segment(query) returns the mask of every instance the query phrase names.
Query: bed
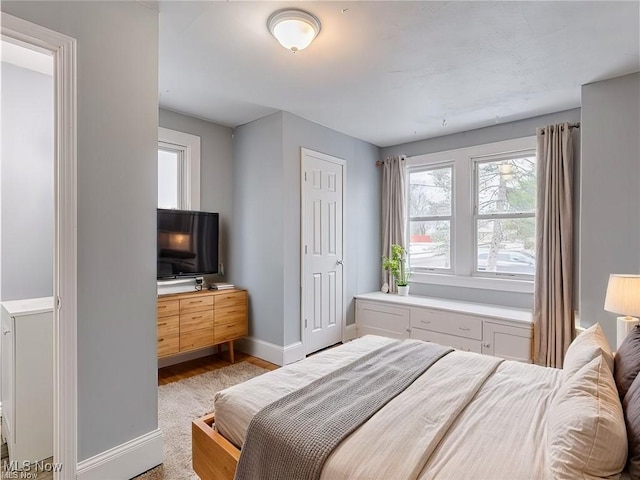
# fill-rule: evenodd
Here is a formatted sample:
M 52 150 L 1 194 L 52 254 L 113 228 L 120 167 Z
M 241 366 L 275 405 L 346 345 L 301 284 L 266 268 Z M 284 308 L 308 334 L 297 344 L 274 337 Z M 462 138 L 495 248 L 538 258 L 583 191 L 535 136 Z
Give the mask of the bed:
M 446 354 L 342 441 L 324 461 L 320 478 L 324 480 L 389 478 L 425 480 L 438 479 L 475 480 L 581 478 L 619 478 L 627 457 L 627 441 L 623 412 L 613 378 L 613 357 L 601 331 L 593 327 L 568 357 L 565 370 L 545 368 L 457 350 Z M 266 406 L 395 341 L 384 337 L 367 336 L 219 392 L 214 399 L 215 414 L 193 421 L 193 468 L 203 480 L 233 479 L 252 418 Z M 598 391 L 610 404 L 589 403 L 588 377 L 598 383 Z M 596 412 L 596 424 L 588 424 L 575 411 Z

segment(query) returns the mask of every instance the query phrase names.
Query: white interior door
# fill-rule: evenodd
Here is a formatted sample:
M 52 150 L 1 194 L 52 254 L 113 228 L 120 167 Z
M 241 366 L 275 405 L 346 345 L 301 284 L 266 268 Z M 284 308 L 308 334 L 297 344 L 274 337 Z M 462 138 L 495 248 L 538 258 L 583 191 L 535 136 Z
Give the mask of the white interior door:
M 303 339 L 306 355 L 342 341 L 342 332 L 344 321 L 344 303 L 343 280 L 344 275 L 343 202 L 345 164 L 343 160 L 302 148 L 301 156 L 302 170 L 302 295 Z

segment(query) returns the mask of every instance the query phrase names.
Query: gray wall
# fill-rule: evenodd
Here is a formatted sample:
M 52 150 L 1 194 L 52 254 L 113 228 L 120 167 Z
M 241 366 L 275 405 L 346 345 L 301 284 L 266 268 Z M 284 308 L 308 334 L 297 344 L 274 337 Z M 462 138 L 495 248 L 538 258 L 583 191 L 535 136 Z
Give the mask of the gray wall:
M 564 122 L 575 123 L 580 121 L 580 108 L 522 120 L 430 139 L 388 147 L 381 149 L 381 159 L 393 155 L 402 155 L 413 156 L 468 147 L 535 135 L 536 128 L 549 124 Z M 506 292 L 491 290 L 411 283 L 411 293 L 416 294 L 524 308 L 531 308 L 533 304 L 533 294 Z M 574 129 L 573 138 L 576 149 L 576 178 L 579 178 L 580 160 L 580 129 Z M 575 207 L 579 212 L 579 183 L 576 179 Z M 578 226 L 578 215 L 576 215 L 576 229 Z
M 249 334 L 253 337 L 278 345 L 284 345 L 284 274 L 283 265 L 285 252 L 283 242 L 285 217 L 283 213 L 284 205 L 282 149 L 282 135 L 283 113 L 279 112 L 234 129 L 233 191 L 234 207 L 231 241 L 231 261 L 227 269 L 230 281 L 249 290 Z
M 230 128 L 160 108 L 159 113 L 159 126 L 198 136 L 201 140 L 201 160 L 200 183 L 201 200 L 200 209 L 204 211 L 218 212 L 220 216 L 220 230 L 219 261 L 226 266 L 229 260 L 230 250 L 229 236 L 232 222 L 233 202 L 233 150 L 232 129 Z M 221 276 L 211 276 L 210 281 L 222 281 Z
M 156 245 L 158 82 L 158 13 L 138 2 L 22 2 L 2 1 L 2 11 L 68 35 L 77 39 L 78 123 L 78 457 L 81 461 L 157 428 L 156 309 Z
M 582 86 L 582 184 L 581 247 L 581 274 L 580 307 L 581 323 L 587 327 L 599 321 L 615 349 L 616 314 L 605 312 L 603 308 L 609 273 L 640 273 L 640 113 L 640 73 Z
M 51 76 L 3 62 L 1 71 L 2 103 L 1 200 L 2 210 L 0 216 L 2 222 L 1 255 L 2 259 L 1 284 L 1 301 L 51 296 L 53 292 L 53 230 L 54 224 L 53 167 L 54 157 L 53 120 L 53 80 Z
M 346 160 L 347 182 L 345 204 L 345 222 L 347 275 L 345 279 L 347 292 L 348 314 L 347 323 L 354 323 L 353 295 L 378 289 L 380 257 L 380 173 L 374 166 L 380 149 L 372 145 L 326 128 L 286 112 L 279 112 L 235 129 L 234 156 L 234 219 L 231 279 L 250 290 L 250 333 L 253 337 L 279 345 L 288 345 L 301 340 L 300 323 L 300 148 L 304 147 L 341 158 Z

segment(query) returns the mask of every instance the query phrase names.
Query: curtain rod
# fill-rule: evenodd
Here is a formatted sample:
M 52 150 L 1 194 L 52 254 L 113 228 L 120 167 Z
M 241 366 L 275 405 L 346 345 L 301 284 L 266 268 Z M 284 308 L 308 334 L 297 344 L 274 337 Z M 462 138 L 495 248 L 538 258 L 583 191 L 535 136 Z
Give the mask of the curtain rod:
M 578 122 L 574 124 L 568 124 L 568 126 L 570 129 L 575 128 L 580 128 L 580 122 Z M 543 134 L 545 133 L 544 128 L 546 127 L 543 127 L 541 134 Z M 565 129 L 564 128 L 562 125 L 561 130 Z

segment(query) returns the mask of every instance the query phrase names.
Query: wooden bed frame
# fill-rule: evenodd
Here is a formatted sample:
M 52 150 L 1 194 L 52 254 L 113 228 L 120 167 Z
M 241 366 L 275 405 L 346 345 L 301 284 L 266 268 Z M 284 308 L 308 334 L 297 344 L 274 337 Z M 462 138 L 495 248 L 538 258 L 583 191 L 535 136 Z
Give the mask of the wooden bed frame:
M 214 429 L 215 418 L 215 414 L 210 414 L 192 421 L 192 465 L 194 470 L 202 480 L 233 480 L 237 466 L 240 454 L 240 450 L 221 435 L 218 431 Z

